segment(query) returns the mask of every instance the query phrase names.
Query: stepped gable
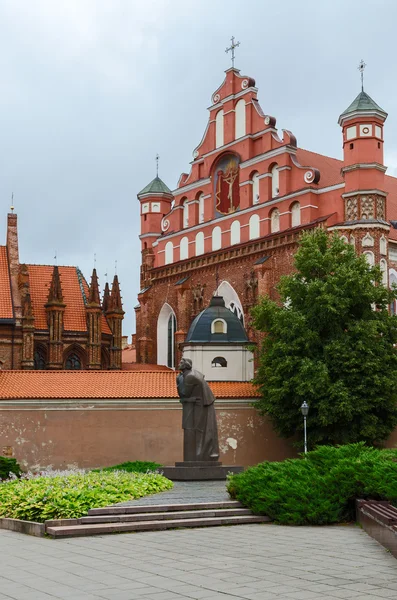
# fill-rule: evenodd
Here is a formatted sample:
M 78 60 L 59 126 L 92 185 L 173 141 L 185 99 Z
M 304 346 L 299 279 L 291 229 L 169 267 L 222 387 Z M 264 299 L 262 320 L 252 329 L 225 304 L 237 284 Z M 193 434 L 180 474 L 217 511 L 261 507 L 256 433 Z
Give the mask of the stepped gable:
M 179 399 L 176 387 L 174 371 L 143 371 L 139 372 L 129 371 L 0 371 L 0 400 L 11 399 L 53 399 L 57 398 L 68 399 L 132 399 L 136 398 L 155 399 L 165 398 L 172 399 Z M 219 398 L 257 398 L 259 394 L 258 390 L 252 383 L 244 382 L 208 382 L 215 396 Z
M 65 331 L 87 332 L 85 301 L 89 296 L 89 288 L 87 283 L 84 278 L 79 279 L 76 267 L 72 266 L 58 266 L 60 282 L 62 287 L 63 301 L 66 306 L 64 316 L 64 327 Z M 48 296 L 51 284 L 54 267 L 51 265 L 37 265 L 29 264 L 28 266 L 32 306 L 35 319 L 35 327 L 39 330 L 47 330 L 48 328 L 45 306 L 48 300 Z M 104 316 L 102 316 L 102 333 L 111 334 L 109 326 Z
M 12 302 L 10 279 L 9 266 L 7 252 L 7 248 L 4 246 L 0 246 L 0 321 L 4 319 L 7 320 L 14 318 Z

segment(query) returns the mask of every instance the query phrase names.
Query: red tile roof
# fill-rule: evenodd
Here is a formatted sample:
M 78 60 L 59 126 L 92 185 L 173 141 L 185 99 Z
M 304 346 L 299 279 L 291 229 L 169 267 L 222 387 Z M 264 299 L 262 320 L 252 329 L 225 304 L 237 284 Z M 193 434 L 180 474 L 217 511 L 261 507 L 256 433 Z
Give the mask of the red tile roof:
M 64 330 L 69 331 L 87 332 L 85 304 L 76 267 L 70 266 L 60 266 L 59 271 L 62 289 L 63 299 L 66 306 L 64 316 Z M 45 330 L 48 328 L 45 304 L 47 303 L 53 270 L 53 265 L 28 265 L 31 298 L 36 329 Z M 111 334 L 109 326 L 104 316 L 102 316 L 102 332 Z M 86 297 L 88 297 L 88 284 L 82 276 L 81 284 Z
M 304 166 L 317 168 L 320 172 L 320 180 L 318 184 L 318 187 L 322 188 L 344 182 L 341 172 L 341 169 L 343 165 L 343 161 L 299 148 L 298 147 L 296 156 L 299 163 Z
M 148 371 L 142 372 L 112 371 L 0 371 L 0 400 L 13 399 L 98 399 L 105 398 L 109 399 L 160 398 L 177 399 L 177 393 L 175 381 L 176 375 L 175 371 Z M 250 382 L 210 382 L 210 386 L 215 396 L 221 398 L 258 398 L 258 390 Z
M 130 363 L 122 362 L 122 370 L 127 371 L 141 371 L 139 372 L 148 371 L 172 371 L 174 370 L 164 365 L 149 364 L 137 363 Z
M 13 314 L 12 298 L 11 294 L 10 279 L 7 250 L 5 246 L 0 246 L 0 319 L 12 319 L 14 315 Z

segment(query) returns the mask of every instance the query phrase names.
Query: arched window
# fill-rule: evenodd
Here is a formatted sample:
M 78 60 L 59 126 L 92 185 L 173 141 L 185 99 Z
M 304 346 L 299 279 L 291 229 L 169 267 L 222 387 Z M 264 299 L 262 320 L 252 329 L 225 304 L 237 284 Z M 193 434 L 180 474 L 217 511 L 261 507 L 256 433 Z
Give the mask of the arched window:
M 189 244 L 188 239 L 185 235 L 180 241 L 180 260 L 183 260 L 188 258 L 189 252 Z
M 195 242 L 195 254 L 196 256 L 200 255 L 204 253 L 204 233 L 199 231 L 196 235 Z
M 173 263 L 173 243 L 170 241 L 166 243 L 165 248 L 165 264 L 168 264 Z
M 189 225 L 189 208 L 188 201 L 186 198 L 183 202 L 182 207 L 183 205 L 183 228 L 187 228 Z
M 344 242 L 346 244 L 348 244 L 348 240 L 347 236 L 343 235 L 340 238 L 340 240 Z
M 211 363 L 211 366 L 217 368 L 226 368 L 227 366 L 227 361 L 225 358 L 221 357 L 217 357 L 213 359 Z
M 205 218 L 204 207 L 204 194 L 201 194 L 199 197 L 199 223 L 203 223 Z
M 213 251 L 221 249 L 222 245 L 222 232 L 220 227 L 216 226 L 212 231 L 212 249 Z
M 299 226 L 301 223 L 301 212 L 300 203 L 298 202 L 294 202 L 291 206 L 291 225 L 292 227 Z
M 231 227 L 231 245 L 238 244 L 240 243 L 240 222 L 236 220 L 232 222 Z
M 279 174 L 278 165 L 276 164 L 272 167 L 271 171 L 272 187 L 272 198 L 277 197 L 279 194 Z
M 175 342 L 176 320 L 175 313 L 169 304 L 165 303 L 162 307 L 159 314 L 157 322 L 157 364 L 169 366 L 173 369 L 175 358 Z
M 237 103 L 235 107 L 235 140 L 246 135 L 246 111 L 245 100 L 241 98 Z
M 216 133 L 216 148 L 218 148 L 224 145 L 224 117 L 223 110 L 220 110 L 216 115 L 215 119 Z
M 278 232 L 280 229 L 280 214 L 279 209 L 275 208 L 271 213 L 270 217 L 271 223 L 271 232 Z
M 367 261 L 367 262 L 370 266 L 374 266 L 375 262 L 374 257 L 374 255 L 372 251 L 367 251 L 363 253 L 365 254 L 364 255 Z
M 46 352 L 44 348 L 40 346 L 39 346 L 35 348 L 34 355 L 34 369 L 39 370 L 45 370 L 47 365 L 45 364 L 47 363 L 46 358 Z
M 380 266 L 382 277 L 382 283 L 386 288 L 388 285 L 388 280 L 387 263 L 385 259 L 381 259 L 379 264 Z
M 387 241 L 384 235 L 382 235 L 380 239 L 380 254 L 385 255 L 387 255 Z
M 171 368 L 175 368 L 175 342 L 176 320 L 175 315 L 171 314 L 168 319 L 167 336 L 167 366 Z
M 74 353 L 69 354 L 65 362 L 65 369 L 68 370 L 81 370 L 82 366 L 80 358 L 77 354 L 78 353 L 72 352 Z
M 260 236 L 260 220 L 259 215 L 255 214 L 254 214 L 250 217 L 249 222 L 249 238 L 250 240 L 259 238 Z
M 223 319 L 215 319 L 211 324 L 211 333 L 214 334 L 223 334 L 227 333 L 227 324 L 225 320 Z
M 252 175 L 252 204 L 258 204 L 260 200 L 259 191 L 259 174 L 260 173 L 256 172 Z

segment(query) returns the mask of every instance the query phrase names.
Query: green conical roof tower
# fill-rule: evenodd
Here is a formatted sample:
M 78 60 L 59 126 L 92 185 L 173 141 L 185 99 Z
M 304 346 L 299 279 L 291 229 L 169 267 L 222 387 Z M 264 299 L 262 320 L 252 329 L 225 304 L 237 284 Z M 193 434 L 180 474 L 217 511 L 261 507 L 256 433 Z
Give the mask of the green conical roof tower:
M 339 124 L 341 124 L 346 118 L 354 115 L 358 115 L 362 112 L 363 116 L 367 115 L 370 116 L 377 115 L 386 120 L 387 114 L 367 93 L 362 90 L 355 99 L 345 111 L 343 111 L 339 118 Z
M 144 194 L 167 194 L 171 195 L 172 193 L 166 184 L 157 176 L 153 180 L 138 193 L 138 197 Z

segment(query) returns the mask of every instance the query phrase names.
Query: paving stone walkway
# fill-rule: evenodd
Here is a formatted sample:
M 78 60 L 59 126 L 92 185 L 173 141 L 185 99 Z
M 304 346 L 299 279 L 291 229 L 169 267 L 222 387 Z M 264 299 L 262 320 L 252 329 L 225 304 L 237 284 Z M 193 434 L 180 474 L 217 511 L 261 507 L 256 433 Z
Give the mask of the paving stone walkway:
M 139 499 L 116 504 L 115 506 L 147 505 L 170 504 L 179 504 L 192 502 L 205 502 L 226 501 L 231 500 L 226 490 L 226 485 L 224 481 L 194 481 L 192 482 L 174 482 L 174 487 L 170 490 Z
M 52 600 L 56 599 L 89 600 L 322 600 L 350 599 L 363 600 L 397 599 L 397 561 L 382 547 L 357 526 L 309 527 L 282 527 L 271 524 L 111 535 L 86 538 L 56 540 L 30 537 L 0 529 L 0 600 Z

